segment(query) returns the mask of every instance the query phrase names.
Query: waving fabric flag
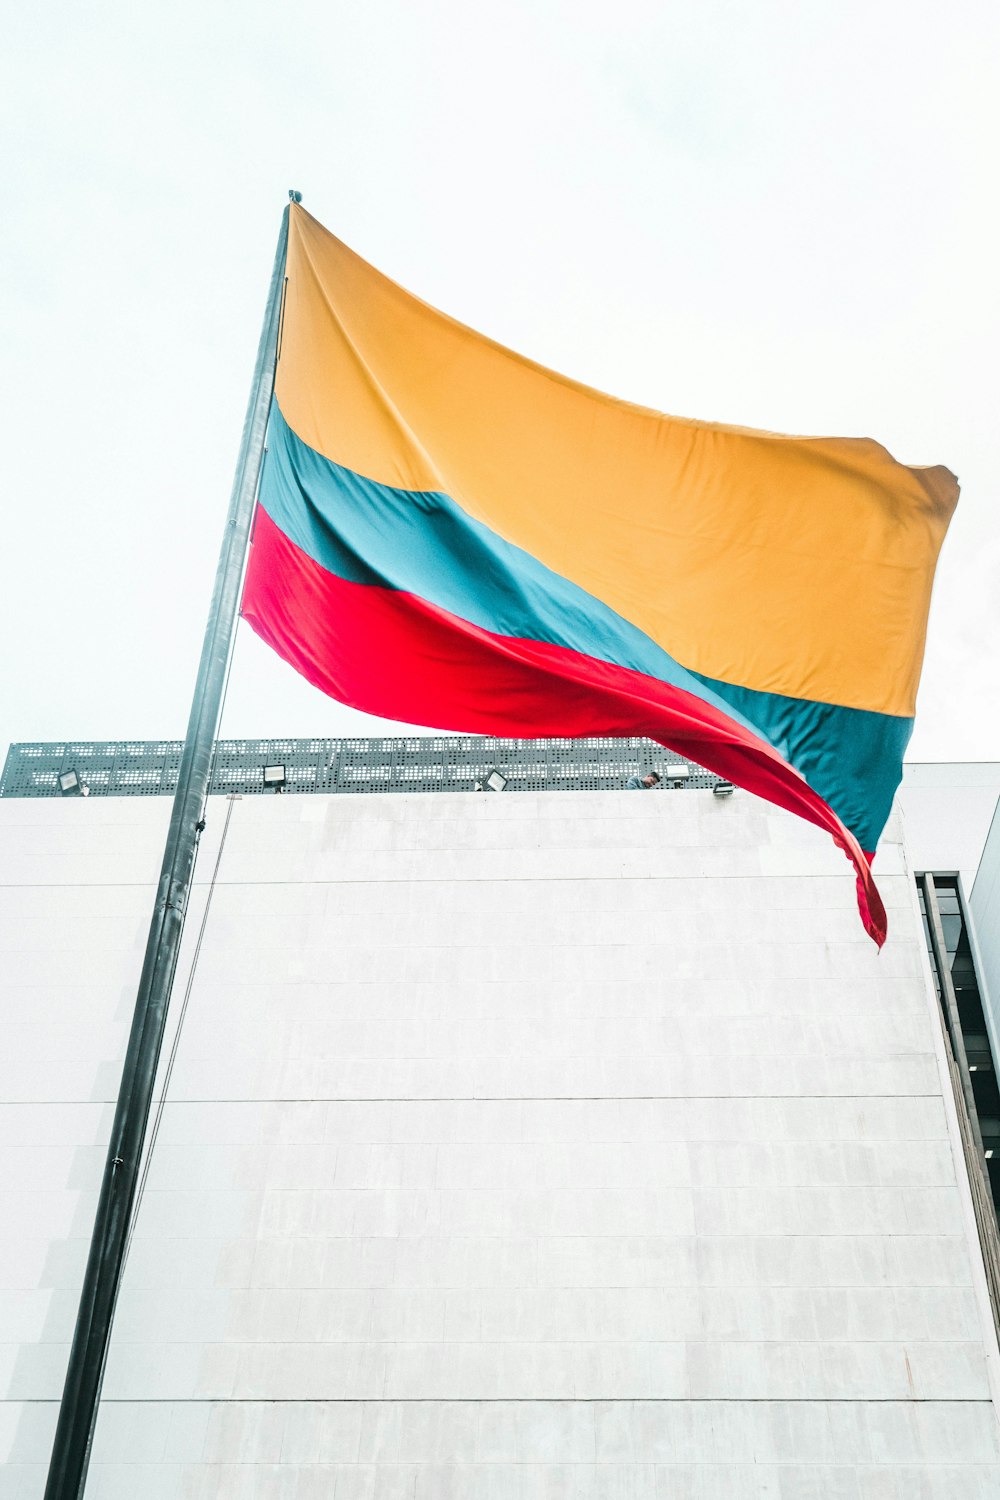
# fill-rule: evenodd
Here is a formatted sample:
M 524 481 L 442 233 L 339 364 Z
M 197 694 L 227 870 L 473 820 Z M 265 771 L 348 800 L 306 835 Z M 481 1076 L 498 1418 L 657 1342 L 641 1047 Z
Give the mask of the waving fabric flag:
M 607 397 L 518 356 L 429 307 L 366 264 L 299 207 L 292 204 L 285 301 L 267 453 L 242 609 L 255 631 L 323 692 L 369 713 L 431 727 L 513 736 L 643 735 L 828 830 L 857 867 L 860 913 L 875 942 L 885 941 L 885 913 L 869 869 L 890 808 L 912 723 L 935 562 L 959 489 L 946 468 L 904 468 L 873 440 L 794 438 L 667 416 Z

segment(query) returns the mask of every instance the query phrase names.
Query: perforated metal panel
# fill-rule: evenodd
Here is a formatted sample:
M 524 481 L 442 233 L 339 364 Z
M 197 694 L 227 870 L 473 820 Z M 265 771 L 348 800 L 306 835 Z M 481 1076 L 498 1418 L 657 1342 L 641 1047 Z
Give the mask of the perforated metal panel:
M 264 794 L 263 769 L 268 763 L 285 765 L 285 793 L 374 793 L 473 790 L 495 766 L 508 778 L 507 790 L 605 790 L 623 787 L 630 776 L 677 764 L 678 758 L 658 745 L 643 738 L 505 739 L 482 737 L 410 737 L 295 740 L 221 740 L 218 744 L 211 789 L 214 793 Z M 0 797 L 60 797 L 59 774 L 73 769 L 92 796 L 170 796 L 176 787 L 182 742 L 67 742 L 11 745 L 0 784 Z M 688 779 L 660 789 L 711 788 L 720 778 L 691 763 Z

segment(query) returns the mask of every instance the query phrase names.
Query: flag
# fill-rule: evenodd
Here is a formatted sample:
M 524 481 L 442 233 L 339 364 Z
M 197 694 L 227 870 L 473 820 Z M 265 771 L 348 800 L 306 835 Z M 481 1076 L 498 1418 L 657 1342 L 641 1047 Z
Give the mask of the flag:
M 324 693 L 371 714 L 430 727 L 511 736 L 643 735 L 827 830 L 855 864 L 861 918 L 879 946 L 887 923 L 869 865 L 890 810 L 912 724 L 935 563 L 959 490 L 948 469 L 904 467 L 869 439 L 800 438 L 668 416 L 611 398 L 517 355 L 420 301 L 360 259 L 298 205 L 292 204 L 275 389 L 242 610 L 257 634 Z

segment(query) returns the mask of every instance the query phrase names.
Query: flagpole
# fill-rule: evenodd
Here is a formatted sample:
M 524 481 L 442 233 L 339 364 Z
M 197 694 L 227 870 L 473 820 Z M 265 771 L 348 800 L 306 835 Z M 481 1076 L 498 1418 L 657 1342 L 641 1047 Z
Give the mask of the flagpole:
M 205 809 L 228 662 L 238 613 L 240 589 L 274 383 L 278 332 L 284 285 L 289 209 L 283 212 L 252 383 L 160 875 L 112 1129 L 44 1494 L 46 1500 L 80 1500 L 84 1491 L 113 1318 L 136 1191 L 141 1156 Z

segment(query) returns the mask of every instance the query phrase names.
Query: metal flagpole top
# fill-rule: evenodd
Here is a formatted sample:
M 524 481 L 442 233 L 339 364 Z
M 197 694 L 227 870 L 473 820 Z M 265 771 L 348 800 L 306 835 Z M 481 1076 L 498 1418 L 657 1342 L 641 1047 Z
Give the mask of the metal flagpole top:
M 289 189 L 288 194 L 289 200 L 294 203 L 302 203 L 302 192 L 293 189 Z

